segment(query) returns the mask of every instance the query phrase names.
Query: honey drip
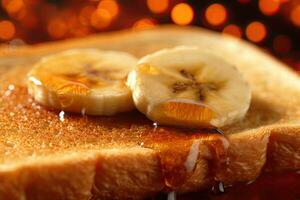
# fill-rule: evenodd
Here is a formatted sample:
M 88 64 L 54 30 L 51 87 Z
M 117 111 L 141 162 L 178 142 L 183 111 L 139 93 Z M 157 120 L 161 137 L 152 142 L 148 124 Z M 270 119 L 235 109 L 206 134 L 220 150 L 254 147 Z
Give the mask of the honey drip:
M 165 190 L 170 191 L 175 190 L 186 183 L 193 173 L 197 165 L 199 158 L 205 159 L 209 161 L 210 167 L 210 172 L 214 180 L 218 180 L 215 173 L 226 165 L 226 155 L 229 142 L 224 135 L 217 129 L 208 129 L 196 130 L 158 126 L 154 128 L 152 132 L 147 135 L 143 142 L 143 147 L 150 148 L 158 151 L 159 161 L 160 159 L 161 170 L 165 184 Z

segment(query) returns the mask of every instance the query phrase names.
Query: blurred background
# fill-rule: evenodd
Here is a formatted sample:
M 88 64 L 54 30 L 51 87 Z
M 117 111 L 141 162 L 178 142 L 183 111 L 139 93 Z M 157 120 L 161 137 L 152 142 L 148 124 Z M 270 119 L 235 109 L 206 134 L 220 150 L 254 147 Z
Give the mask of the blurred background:
M 171 23 L 183 26 L 192 25 L 203 27 L 247 40 L 260 46 L 296 70 L 300 72 L 300 0 L 210 0 L 0 0 L 0 45 L 10 45 L 15 46 L 38 43 L 75 37 L 83 37 L 90 34 L 126 29 L 146 29 L 151 28 L 160 24 L 169 24 Z

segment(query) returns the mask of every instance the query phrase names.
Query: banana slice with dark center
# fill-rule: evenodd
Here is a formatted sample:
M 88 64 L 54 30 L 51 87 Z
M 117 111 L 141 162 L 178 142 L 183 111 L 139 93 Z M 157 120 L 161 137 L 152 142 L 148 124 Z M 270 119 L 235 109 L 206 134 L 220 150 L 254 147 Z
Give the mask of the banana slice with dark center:
M 132 110 L 134 107 L 130 90 L 125 83 L 128 73 L 132 70 L 136 63 L 136 58 L 124 52 L 108 51 L 102 51 L 94 49 L 75 49 L 52 55 L 44 58 L 36 64 L 28 74 L 28 85 L 29 91 L 33 96 L 35 100 L 42 104 L 51 108 L 73 112 L 83 112 L 93 115 L 112 115 L 116 113 Z
M 221 127 L 242 119 L 245 115 L 249 107 L 251 95 L 249 86 L 237 69 L 223 60 L 195 47 L 176 47 L 178 48 L 162 50 L 150 55 L 146 56 L 139 61 L 137 67 L 130 73 L 127 83 L 132 90 L 134 102 L 137 108 L 150 119 L 161 124 L 194 127 L 209 127 L 207 126 Z

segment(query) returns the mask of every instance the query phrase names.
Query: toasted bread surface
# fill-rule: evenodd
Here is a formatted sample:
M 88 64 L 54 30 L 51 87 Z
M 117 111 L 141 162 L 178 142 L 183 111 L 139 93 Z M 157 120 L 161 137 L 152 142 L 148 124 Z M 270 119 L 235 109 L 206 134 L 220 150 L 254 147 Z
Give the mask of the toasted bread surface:
M 123 199 L 138 199 L 148 197 L 164 189 L 168 172 L 179 172 L 167 167 L 163 155 L 171 155 L 176 158 L 186 158 L 192 145 L 199 140 L 199 153 L 195 168 L 188 176 L 181 175 L 186 178 L 172 189 L 181 192 L 188 192 L 210 187 L 216 179 L 227 184 L 243 181 L 252 181 L 264 170 L 275 171 L 300 169 L 300 78 L 284 65 L 255 47 L 237 39 L 196 28 L 181 28 L 169 26 L 138 32 L 127 31 L 118 33 L 98 35 L 83 39 L 78 39 L 15 49 L 8 48 L 0 50 L 0 66 L 1 70 L 0 83 L 0 183 L 0 199 L 88 199 L 92 197 Z M 45 55 L 71 48 L 95 48 L 127 51 L 139 57 L 157 50 L 178 45 L 196 45 L 213 53 L 236 65 L 250 84 L 252 91 L 252 100 L 250 108 L 244 120 L 224 128 L 223 130 L 230 144 L 227 149 L 220 136 L 197 133 L 187 133 L 183 130 L 169 127 L 164 127 L 154 130 L 152 122 L 136 111 L 111 117 L 92 117 L 66 113 L 63 121 L 58 116 L 59 111 L 51 111 L 39 105 L 28 95 L 26 85 L 26 75 L 32 64 Z M 219 151 L 226 151 L 226 165 L 218 166 L 211 164 L 222 157 Z

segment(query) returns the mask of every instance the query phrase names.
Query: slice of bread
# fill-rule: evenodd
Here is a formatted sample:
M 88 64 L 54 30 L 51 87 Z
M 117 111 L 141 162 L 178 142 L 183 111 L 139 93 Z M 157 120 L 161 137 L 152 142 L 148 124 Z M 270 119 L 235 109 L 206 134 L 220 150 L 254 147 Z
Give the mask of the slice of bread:
M 252 45 L 237 39 L 196 28 L 182 28 L 167 26 L 139 32 L 125 32 L 105 34 L 86 38 L 19 48 L 8 47 L 0 50 L 0 192 L 0 200 L 26 199 L 59 200 L 66 199 L 79 200 L 92 198 L 109 199 L 139 199 L 147 197 L 165 189 L 166 174 L 174 172 L 173 177 L 187 178 L 174 188 L 177 192 L 188 192 L 210 187 L 216 179 L 227 184 L 244 181 L 252 181 L 263 171 L 299 170 L 300 166 L 300 78 L 284 65 Z M 136 111 L 112 117 L 90 117 L 66 113 L 64 119 L 60 119 L 57 111 L 50 111 L 35 103 L 27 93 L 26 84 L 26 74 L 34 62 L 45 55 L 71 48 L 95 48 L 127 51 L 139 57 L 162 48 L 172 47 L 179 45 L 195 45 L 212 52 L 236 65 L 250 83 L 252 91 L 252 102 L 246 118 L 242 121 L 223 129 L 230 144 L 228 150 L 221 135 L 191 134 L 181 133 L 181 129 L 165 128 L 158 128 L 162 131 L 154 130 L 150 121 Z M 188 155 L 189 149 L 196 144 L 199 153 L 195 168 L 187 175 L 176 169 Z M 226 163 L 221 165 L 215 164 L 226 156 Z M 168 156 L 174 160 L 168 161 Z

